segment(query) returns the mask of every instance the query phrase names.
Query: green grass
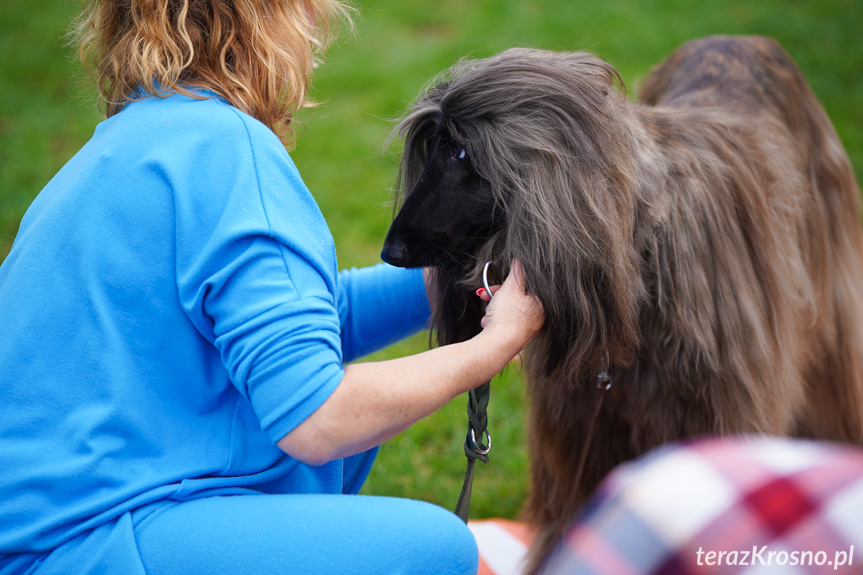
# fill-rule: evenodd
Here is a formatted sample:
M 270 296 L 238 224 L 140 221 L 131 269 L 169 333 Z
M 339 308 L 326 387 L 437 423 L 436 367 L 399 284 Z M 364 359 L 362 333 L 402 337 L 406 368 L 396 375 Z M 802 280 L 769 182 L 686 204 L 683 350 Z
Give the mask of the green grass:
M 397 164 L 398 144 L 386 152 L 380 148 L 395 118 L 429 80 L 463 56 L 485 57 L 512 46 L 591 50 L 618 67 L 632 95 L 650 68 L 684 40 L 712 33 L 771 35 L 778 40 L 798 63 L 836 126 L 860 178 L 863 173 L 863 48 L 860 38 L 863 4 L 860 0 L 744 0 L 701 2 L 678 0 L 608 0 L 601 2 L 566 0 L 436 0 L 365 0 L 355 35 L 334 46 L 315 83 L 315 97 L 326 105 L 300 114 L 301 136 L 293 156 L 333 230 L 342 267 L 374 264 L 390 219 L 389 196 Z M 98 121 L 92 89 L 81 83 L 81 71 L 60 38 L 79 3 L 68 0 L 32 0 L 0 2 L 0 258 L 6 255 L 26 206 L 58 169 L 86 141 Z M 460 398 L 386 445 L 364 492 L 413 497 L 454 507 L 464 472 L 463 442 L 466 419 L 464 401 Z M 525 441 L 523 435 L 524 399 L 519 371 L 514 366 L 497 379 L 492 392 L 489 424 L 495 441 L 490 464 L 477 466 L 472 515 L 515 517 L 527 491 Z M 427 343 L 424 334 L 374 357 L 381 358 L 423 350 Z

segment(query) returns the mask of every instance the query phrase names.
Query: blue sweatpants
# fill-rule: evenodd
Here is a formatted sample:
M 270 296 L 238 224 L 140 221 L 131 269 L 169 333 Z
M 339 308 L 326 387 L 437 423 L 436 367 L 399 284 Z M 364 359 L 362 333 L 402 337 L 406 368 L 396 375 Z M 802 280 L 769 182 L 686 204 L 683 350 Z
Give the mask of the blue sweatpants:
M 171 575 L 390 574 L 471 574 L 477 571 L 478 555 L 473 537 L 462 521 L 449 511 L 421 501 L 351 494 L 258 495 L 212 496 L 183 502 L 162 501 L 137 509 L 72 540 L 30 564 L 23 572 L 41 575 L 99 574 L 134 575 Z M 368 469 L 350 471 L 346 461 L 346 490 L 358 490 Z

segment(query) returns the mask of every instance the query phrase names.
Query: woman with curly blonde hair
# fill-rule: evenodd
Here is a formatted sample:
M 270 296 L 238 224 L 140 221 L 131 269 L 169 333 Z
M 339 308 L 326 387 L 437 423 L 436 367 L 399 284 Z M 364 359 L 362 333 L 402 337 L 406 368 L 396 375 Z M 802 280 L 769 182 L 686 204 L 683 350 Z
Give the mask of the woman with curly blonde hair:
M 473 340 L 390 361 L 346 364 L 424 327 L 429 313 L 422 273 L 379 266 L 338 272 L 332 234 L 287 152 L 292 114 L 305 105 L 311 73 L 352 9 L 335 0 L 92 0 L 86 4 L 75 31 L 81 54 L 96 80 L 107 115 L 90 140 L 46 186 L 25 214 L 11 252 L 0 268 L 0 309 L 4 335 L 0 364 L 0 573 L 234 574 L 239 573 L 469 573 L 477 568 L 476 548 L 468 529 L 450 512 L 419 501 L 356 496 L 380 444 L 497 372 L 533 337 L 544 319 L 540 304 L 525 292 L 517 264 L 488 309 L 483 332 Z

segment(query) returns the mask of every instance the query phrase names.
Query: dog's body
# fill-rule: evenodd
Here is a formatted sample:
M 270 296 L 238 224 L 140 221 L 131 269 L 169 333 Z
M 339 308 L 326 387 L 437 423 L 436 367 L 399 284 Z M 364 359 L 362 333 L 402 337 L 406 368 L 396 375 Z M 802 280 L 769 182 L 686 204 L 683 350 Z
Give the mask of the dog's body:
M 540 532 L 531 554 L 535 569 L 564 523 L 614 466 L 663 443 L 698 435 L 762 433 L 863 442 L 863 242 L 859 220 L 859 191 L 848 158 L 828 119 L 794 63 L 776 43 L 764 38 L 711 37 L 683 45 L 644 81 L 641 103 L 630 103 L 615 89 L 618 73 L 590 54 L 514 49 L 487 60 L 462 62 L 421 97 L 399 127 L 406 140 L 400 184 L 408 192 L 388 235 L 382 257 L 395 265 L 436 267 L 435 323 L 441 344 L 466 339 L 477 333 L 483 308 L 473 292 L 483 262 L 493 259 L 500 280 L 513 257 L 521 260 L 528 289 L 546 306 L 546 328 L 524 353 L 531 410 L 528 424 L 532 487 L 524 513 Z M 598 416 L 581 485 L 574 485 L 577 467 L 599 391 L 594 382 L 606 361 L 613 382 Z

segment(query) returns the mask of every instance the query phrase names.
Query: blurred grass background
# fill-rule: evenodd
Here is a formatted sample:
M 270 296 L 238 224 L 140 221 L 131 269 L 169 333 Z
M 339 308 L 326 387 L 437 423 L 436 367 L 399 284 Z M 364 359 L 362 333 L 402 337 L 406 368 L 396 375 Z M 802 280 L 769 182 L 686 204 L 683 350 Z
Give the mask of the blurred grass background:
M 429 80 L 463 56 L 485 57 L 514 45 L 559 50 L 587 49 L 596 53 L 619 69 L 633 98 L 644 75 L 682 41 L 708 34 L 760 34 L 775 37 L 799 64 L 834 123 L 860 177 L 863 169 L 863 49 L 860 38 L 863 15 L 862 0 L 717 0 L 710 2 L 679 0 L 606 0 L 602 2 L 571 0 L 363 0 L 355 37 L 344 34 L 317 75 L 314 92 L 322 107 L 301 113 L 298 146 L 292 154 L 331 226 L 343 268 L 377 263 L 381 244 L 391 216 L 389 196 L 397 166 L 398 142 L 387 152 L 381 148 L 394 119 Z M 87 141 L 99 119 L 94 93 L 62 37 L 79 4 L 72 0 L 5 0 L 0 3 L 0 259 L 7 254 L 25 209 L 48 180 Z M 384 446 L 364 492 L 418 498 L 453 508 L 464 473 L 463 443 L 466 423 L 464 398 L 460 398 Z M 522 427 L 525 407 L 520 373 L 515 365 L 495 381 L 490 408 L 490 428 L 495 441 L 490 464 L 478 466 L 473 495 L 472 517 L 516 517 L 527 492 L 527 458 Z M 381 358 L 420 351 L 428 345 L 424 334 L 375 356 Z

